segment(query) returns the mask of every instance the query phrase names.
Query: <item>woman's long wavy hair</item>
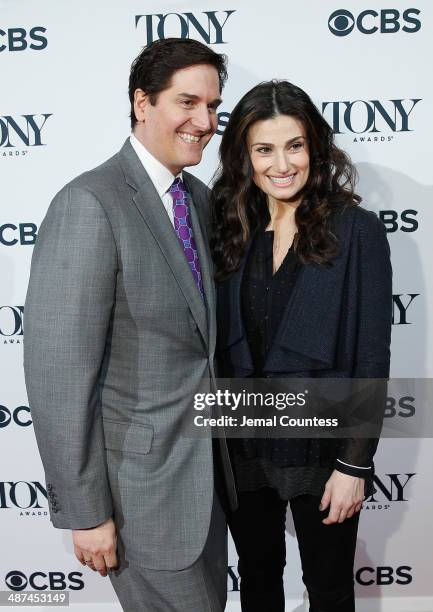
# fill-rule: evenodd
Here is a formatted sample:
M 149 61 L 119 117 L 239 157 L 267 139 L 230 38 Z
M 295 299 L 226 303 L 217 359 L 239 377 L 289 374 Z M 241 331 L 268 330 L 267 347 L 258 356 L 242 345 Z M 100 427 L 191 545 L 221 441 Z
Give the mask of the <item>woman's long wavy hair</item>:
M 303 263 L 330 264 L 330 260 L 338 253 L 338 241 L 330 228 L 330 218 L 335 208 L 358 205 L 362 198 L 353 192 L 357 176 L 356 171 L 348 156 L 335 145 L 333 132 L 307 94 L 300 88 L 286 81 L 273 80 L 259 84 L 245 94 L 235 107 L 225 129 L 220 148 L 220 163 L 216 175 L 211 198 L 213 230 L 211 245 L 216 271 L 216 280 L 222 280 L 239 268 L 249 240 L 255 230 L 269 218 L 266 195 L 253 182 L 253 170 L 247 145 L 248 131 L 254 123 L 281 115 L 287 115 L 300 121 L 305 130 L 310 160 L 309 176 L 302 192 L 302 200 L 295 213 L 295 221 L 297 228 L 294 245 L 299 260 Z

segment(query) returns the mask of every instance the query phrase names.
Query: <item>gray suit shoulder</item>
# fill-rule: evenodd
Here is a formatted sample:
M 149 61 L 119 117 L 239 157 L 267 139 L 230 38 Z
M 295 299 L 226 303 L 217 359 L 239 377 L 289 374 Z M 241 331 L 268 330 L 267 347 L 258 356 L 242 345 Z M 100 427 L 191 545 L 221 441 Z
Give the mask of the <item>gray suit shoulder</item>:
M 107 190 L 114 190 L 117 183 L 118 186 L 119 181 L 124 181 L 123 172 L 118 160 L 118 154 L 116 154 L 98 166 L 90 170 L 84 172 L 73 179 L 62 188 L 59 193 L 76 189 L 90 192 L 98 199 Z
M 46 219 L 61 211 L 69 210 L 76 218 L 80 218 L 82 211 L 92 209 L 96 215 L 102 214 L 113 222 L 113 212 L 119 199 L 115 196 L 119 191 L 120 185 L 125 185 L 125 179 L 118 158 L 118 153 L 109 159 L 93 169 L 84 172 L 67 183 L 54 197 L 47 211 Z

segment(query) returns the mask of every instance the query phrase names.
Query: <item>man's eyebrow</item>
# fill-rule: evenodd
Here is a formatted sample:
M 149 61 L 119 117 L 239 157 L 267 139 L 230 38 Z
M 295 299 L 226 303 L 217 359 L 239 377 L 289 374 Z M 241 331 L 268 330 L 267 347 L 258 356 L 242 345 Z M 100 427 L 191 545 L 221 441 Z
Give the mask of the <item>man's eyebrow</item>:
M 178 94 L 178 97 L 183 97 L 193 101 L 196 101 L 200 99 L 197 95 L 193 94 L 189 94 L 185 92 L 183 92 Z M 217 107 L 222 103 L 222 99 L 220 98 L 216 98 L 216 99 L 212 101 L 209 105 L 210 105 L 216 108 Z
M 199 96 L 193 94 L 189 94 L 185 92 L 183 92 L 178 94 L 179 97 L 185 97 L 192 100 L 196 100 L 199 99 Z

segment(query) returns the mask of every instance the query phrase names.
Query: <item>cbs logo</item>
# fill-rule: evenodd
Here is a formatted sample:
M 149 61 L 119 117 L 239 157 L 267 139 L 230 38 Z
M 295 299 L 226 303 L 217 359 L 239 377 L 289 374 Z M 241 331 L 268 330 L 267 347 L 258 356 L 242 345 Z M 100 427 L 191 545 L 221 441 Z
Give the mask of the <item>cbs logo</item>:
M 388 566 L 379 566 L 375 568 L 369 567 L 363 567 L 358 569 L 355 576 L 357 581 L 360 585 L 367 586 L 376 585 L 385 586 L 393 584 L 406 585 L 411 583 L 413 578 L 411 574 L 412 568 L 409 566 L 400 566 L 396 568 Z
M 403 11 L 402 17 L 397 9 L 383 9 L 379 11 L 373 10 L 364 10 L 356 17 L 349 11 L 345 9 L 338 9 L 331 14 L 328 20 L 328 26 L 331 33 L 338 37 L 348 36 L 355 28 L 362 34 L 373 34 L 379 31 L 384 34 L 387 33 L 395 33 L 401 30 L 407 33 L 414 33 L 420 30 L 421 26 L 421 21 L 414 16 L 420 14 L 420 9 L 411 8 Z
M 72 590 L 80 590 L 84 588 L 84 583 L 82 579 L 83 574 L 80 572 L 70 572 L 67 576 L 62 572 L 49 572 L 47 573 L 38 571 L 33 573 L 27 577 L 22 571 L 14 570 L 8 573 L 5 578 L 6 586 L 13 591 L 22 591 L 29 586 L 33 589 L 39 591 L 48 590 L 57 591 L 69 589 Z
M 26 406 L 19 406 L 11 411 L 7 407 L 0 405 L 0 428 L 4 428 L 8 426 L 12 421 L 17 425 L 22 427 L 26 427 L 31 425 L 33 421 L 29 418 L 30 412 L 30 408 Z
M 46 28 L 38 26 L 33 28 L 28 32 L 22 28 L 12 28 L 5 30 L 0 29 L 0 52 L 7 50 L 11 52 L 26 50 L 28 48 L 34 50 L 41 50 L 46 48 L 48 43 L 47 38 L 42 35 L 46 32 Z
M 384 415 L 385 418 L 392 418 L 396 416 L 400 416 L 404 418 L 408 418 L 415 415 L 416 409 L 414 403 L 416 398 L 409 396 L 404 396 L 397 399 L 393 397 L 387 397 L 385 410 Z
M 403 232 L 410 233 L 416 231 L 419 225 L 418 221 L 416 217 L 419 211 L 411 209 L 407 209 L 399 213 L 394 210 L 382 210 L 378 212 L 379 217 L 385 226 L 387 233 L 393 233 L 399 230 Z
M 18 226 L 12 223 L 6 223 L 0 226 L 0 244 L 7 246 L 13 246 L 17 244 L 24 245 L 34 245 L 36 241 L 38 227 L 32 223 L 19 223 Z

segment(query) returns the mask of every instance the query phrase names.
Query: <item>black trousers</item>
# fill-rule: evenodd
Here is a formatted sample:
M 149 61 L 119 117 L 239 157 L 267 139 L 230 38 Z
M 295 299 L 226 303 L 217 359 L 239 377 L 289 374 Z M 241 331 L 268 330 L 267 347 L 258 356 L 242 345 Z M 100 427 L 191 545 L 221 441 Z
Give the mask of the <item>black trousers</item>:
M 263 488 L 253 492 L 239 492 L 239 509 L 228 515 L 228 522 L 239 558 L 238 570 L 241 579 L 240 584 L 241 607 L 243 612 L 283 612 L 285 608 L 284 600 L 283 575 L 286 560 L 285 539 L 285 524 L 287 501 L 281 500 L 273 489 Z M 359 513 L 341 523 L 325 525 L 321 522 L 328 514 L 329 510 L 319 511 L 320 496 L 302 495 L 291 500 L 290 504 L 299 547 L 303 574 L 302 579 L 308 591 L 310 603 L 310 612 L 355 612 L 353 568 L 359 517 Z

